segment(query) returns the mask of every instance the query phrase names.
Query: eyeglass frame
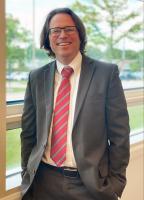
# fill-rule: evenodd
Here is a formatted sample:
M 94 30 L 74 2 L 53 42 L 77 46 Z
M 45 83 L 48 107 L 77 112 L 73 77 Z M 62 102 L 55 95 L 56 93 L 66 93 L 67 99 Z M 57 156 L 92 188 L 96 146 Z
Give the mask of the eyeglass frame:
M 59 36 L 61 33 L 63 29 L 65 31 L 63 32 L 69 35 L 72 34 L 77 31 L 77 27 L 75 26 L 66 26 L 64 27 L 58 27 L 50 28 L 48 31 L 48 32 L 50 35 Z M 55 31 L 53 30 L 57 30 L 60 32 L 52 32 L 50 31 Z M 68 31 L 69 28 L 74 28 L 74 29 L 70 31 L 71 30 Z

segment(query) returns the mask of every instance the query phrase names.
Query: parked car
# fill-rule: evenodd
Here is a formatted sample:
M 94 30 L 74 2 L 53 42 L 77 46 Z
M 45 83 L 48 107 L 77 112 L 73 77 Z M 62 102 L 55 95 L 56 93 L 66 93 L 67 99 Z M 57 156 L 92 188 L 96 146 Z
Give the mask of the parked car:
M 17 72 L 14 76 L 14 80 L 27 80 L 28 76 L 28 72 Z
M 133 76 L 134 76 L 136 80 L 140 80 L 144 79 L 144 72 L 140 71 L 136 71 L 138 72 L 133 72 Z
M 134 72 L 128 71 L 122 71 L 120 74 L 120 79 L 123 80 L 134 80 L 135 78 L 134 74 L 132 73 Z
M 28 76 L 29 73 L 27 72 L 13 72 L 11 73 L 6 75 L 6 79 L 9 80 L 19 80 L 17 81 L 23 80 L 27 80 Z

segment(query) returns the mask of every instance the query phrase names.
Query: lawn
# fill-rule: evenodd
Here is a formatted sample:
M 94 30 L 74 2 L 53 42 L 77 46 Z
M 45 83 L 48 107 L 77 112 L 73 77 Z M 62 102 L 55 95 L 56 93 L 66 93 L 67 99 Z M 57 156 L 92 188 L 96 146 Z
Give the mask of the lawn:
M 7 157 L 7 170 L 20 166 L 20 135 L 21 129 L 13 129 L 15 130 L 11 130 L 7 131 L 7 149 L 6 153 Z M 143 128 L 144 114 L 144 107 L 143 105 L 139 105 L 137 106 L 132 106 L 128 108 L 130 119 L 130 123 L 131 131 L 138 130 L 136 129 L 141 129 Z
M 144 105 L 139 105 L 137 106 L 132 106 L 128 107 L 129 116 L 130 120 L 130 125 L 131 131 L 134 131 L 139 129 L 139 130 L 144 128 L 144 123 L 143 125 L 144 121 Z
M 6 147 L 7 145 L 6 152 L 6 160 L 7 170 L 17 167 L 21 166 L 20 165 L 20 135 L 21 129 L 15 129 L 7 131 L 7 140 Z

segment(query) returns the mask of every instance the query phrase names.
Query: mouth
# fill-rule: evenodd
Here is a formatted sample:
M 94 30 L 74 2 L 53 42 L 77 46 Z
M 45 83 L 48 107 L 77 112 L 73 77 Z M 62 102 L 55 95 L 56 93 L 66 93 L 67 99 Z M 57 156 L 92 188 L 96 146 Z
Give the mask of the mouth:
M 67 46 L 71 45 L 71 42 L 61 42 L 57 43 L 57 46 Z

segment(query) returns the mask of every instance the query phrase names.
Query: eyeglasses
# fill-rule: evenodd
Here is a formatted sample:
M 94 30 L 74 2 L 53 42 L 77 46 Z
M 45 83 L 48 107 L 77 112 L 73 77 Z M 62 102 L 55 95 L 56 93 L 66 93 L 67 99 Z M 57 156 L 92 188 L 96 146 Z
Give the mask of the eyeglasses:
M 76 26 L 67 26 L 65 27 L 60 27 L 50 28 L 49 30 L 49 34 L 53 36 L 59 36 L 61 33 L 63 29 L 64 33 L 69 34 L 69 35 L 74 33 L 75 31 L 76 33 L 77 28 L 76 30 Z

